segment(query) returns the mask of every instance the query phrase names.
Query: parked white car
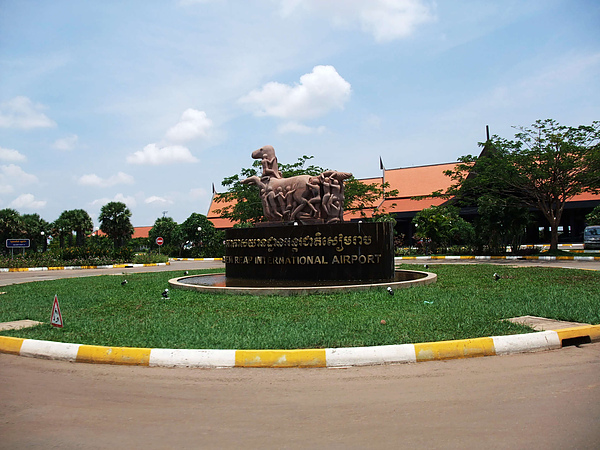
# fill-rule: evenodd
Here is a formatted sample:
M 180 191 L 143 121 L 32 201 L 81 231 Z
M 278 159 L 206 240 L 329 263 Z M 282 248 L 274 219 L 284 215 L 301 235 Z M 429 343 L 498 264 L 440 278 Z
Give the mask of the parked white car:
M 587 226 L 584 231 L 584 249 L 591 249 L 600 248 L 600 226 Z

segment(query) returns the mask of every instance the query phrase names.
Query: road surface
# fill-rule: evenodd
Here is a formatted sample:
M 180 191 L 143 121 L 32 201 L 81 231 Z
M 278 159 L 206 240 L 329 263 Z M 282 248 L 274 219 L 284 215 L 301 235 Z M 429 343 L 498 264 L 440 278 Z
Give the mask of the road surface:
M 600 448 L 600 343 L 548 352 L 397 365 L 338 369 L 175 369 L 95 365 L 0 355 L 0 448 L 10 449 L 35 447 L 68 449 L 131 448 L 419 448 L 501 449 L 562 448 L 595 449 Z

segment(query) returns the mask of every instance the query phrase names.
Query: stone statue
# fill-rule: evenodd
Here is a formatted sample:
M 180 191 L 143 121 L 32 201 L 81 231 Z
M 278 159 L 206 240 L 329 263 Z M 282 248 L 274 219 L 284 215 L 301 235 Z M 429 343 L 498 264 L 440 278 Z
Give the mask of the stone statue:
M 343 221 L 344 186 L 343 181 L 351 177 L 351 173 L 328 170 L 317 176 L 301 175 L 288 178 L 283 178 L 278 166 L 274 148 L 269 145 L 252 152 L 252 158 L 261 160 L 262 166 L 262 172 L 261 177 L 253 176 L 241 181 L 246 184 L 254 184 L 259 188 L 264 214 L 269 222 L 277 222 L 296 221 L 308 223 L 334 223 Z

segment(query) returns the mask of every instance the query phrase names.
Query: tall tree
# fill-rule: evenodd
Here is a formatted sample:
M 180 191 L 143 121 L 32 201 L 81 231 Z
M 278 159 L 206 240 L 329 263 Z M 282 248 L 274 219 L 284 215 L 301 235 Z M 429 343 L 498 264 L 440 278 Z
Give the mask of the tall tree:
M 61 216 L 51 223 L 50 227 L 51 229 L 51 234 L 53 238 L 59 238 L 59 246 L 61 249 L 64 248 L 65 237 L 71 236 L 72 240 L 72 231 L 70 228 L 70 222 L 61 213 Z
M 5 246 L 6 239 L 15 239 L 22 238 L 25 232 L 25 225 L 21 216 L 17 210 L 7 208 L 0 210 L 0 245 L 2 246 L 3 252 L 8 252 Z
M 183 234 L 175 220 L 170 217 L 162 217 L 157 219 L 149 232 L 150 248 L 157 248 L 156 239 L 158 237 L 162 237 L 164 242 L 163 246 L 162 246 L 164 253 L 174 255 L 178 254 L 184 240 Z
M 86 237 L 93 231 L 93 220 L 85 210 L 81 209 L 71 210 L 71 225 L 73 229 L 76 234 L 76 245 L 80 247 L 84 246 Z
M 73 210 L 66 210 L 61 213 L 58 220 L 59 226 L 62 231 L 62 235 L 67 237 L 69 246 L 73 246 L 73 233 L 75 233 L 75 245 L 81 247 L 85 245 L 85 237 L 93 231 L 93 221 L 87 212 L 82 209 L 75 209 Z
M 60 224 L 59 232 L 61 239 L 61 249 L 65 236 L 67 239 L 67 244 L 69 247 L 73 246 L 73 235 L 74 231 L 73 224 L 73 213 L 69 210 L 64 210 L 60 215 L 56 222 Z
M 198 256 L 210 256 L 209 254 L 205 254 L 213 245 L 213 241 L 215 237 L 215 229 L 213 224 L 204 215 L 197 213 L 193 213 L 179 226 L 183 237 L 184 243 L 191 245 L 194 250 L 194 253 Z
M 131 237 L 134 231 L 134 228 L 130 221 L 132 213 L 123 202 L 109 202 L 101 208 L 99 218 L 100 226 L 100 230 L 108 235 L 113 241 L 115 249 L 116 248 L 122 247 Z
M 558 245 L 558 230 L 566 202 L 582 192 L 600 193 L 600 122 L 596 121 L 589 126 L 566 127 L 551 119 L 537 121 L 529 127 L 518 127 L 514 141 L 495 136 L 485 144 L 484 150 L 479 158 L 469 155 L 462 158 L 454 170 L 446 172 L 455 182 L 443 195 L 449 196 L 453 195 L 472 200 L 483 195 L 489 195 L 509 199 L 513 202 L 539 210 L 549 223 L 551 230 L 550 250 L 556 250 Z
M 45 251 L 45 244 L 49 229 L 49 224 L 37 214 L 26 214 L 22 216 L 24 225 L 26 238 L 30 240 L 32 250 L 37 251 L 38 245 L 42 244 Z
M 479 248 L 487 246 L 489 252 L 496 254 L 504 253 L 510 244 L 512 252 L 517 252 L 520 248 L 526 233 L 526 229 L 531 221 L 531 215 L 529 209 L 508 198 L 504 198 L 491 195 L 482 195 L 477 201 L 477 209 L 478 215 L 474 221 L 477 237 L 478 235 L 477 243 Z

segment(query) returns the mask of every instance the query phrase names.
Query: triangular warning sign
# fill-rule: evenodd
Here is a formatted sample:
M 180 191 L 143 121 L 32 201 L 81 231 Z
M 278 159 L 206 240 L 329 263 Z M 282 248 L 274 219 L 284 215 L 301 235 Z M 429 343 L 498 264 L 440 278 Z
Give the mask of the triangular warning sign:
M 63 321 L 58 301 L 57 295 L 55 295 L 52 309 L 51 322 L 52 325 L 58 327 L 63 327 Z

